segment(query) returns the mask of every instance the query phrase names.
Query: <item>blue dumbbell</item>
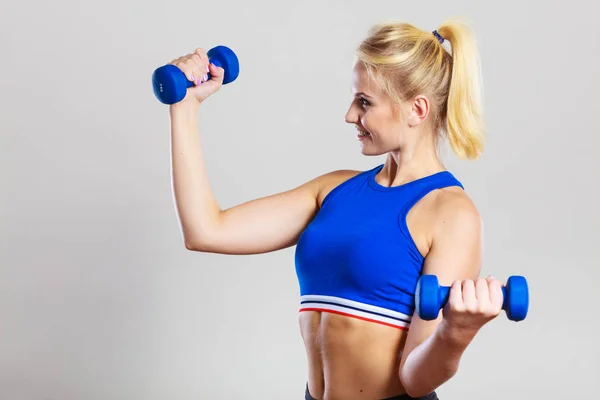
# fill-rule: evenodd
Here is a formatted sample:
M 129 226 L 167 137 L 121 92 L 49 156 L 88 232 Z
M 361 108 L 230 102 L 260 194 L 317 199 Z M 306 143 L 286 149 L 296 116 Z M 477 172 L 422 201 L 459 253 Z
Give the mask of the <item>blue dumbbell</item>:
M 168 64 L 156 69 L 152 76 L 152 82 L 154 94 L 159 101 L 165 104 L 174 104 L 182 100 L 185 96 L 188 88 L 194 86 L 194 83 L 188 80 L 183 72 L 173 64 Z M 223 84 L 227 84 L 234 81 L 239 76 L 239 62 L 235 53 L 229 48 L 225 46 L 216 46 L 208 51 L 207 55 L 211 63 L 224 69 L 224 77 Z
M 420 318 L 426 320 L 433 320 L 437 318 L 440 310 L 446 305 L 449 295 L 450 287 L 440 286 L 436 275 L 422 275 L 417 284 L 415 298 L 415 307 Z M 502 290 L 504 296 L 502 309 L 506 311 L 508 318 L 513 321 L 519 321 L 524 320 L 528 312 L 529 304 L 529 294 L 527 280 L 521 276 L 511 276 Z

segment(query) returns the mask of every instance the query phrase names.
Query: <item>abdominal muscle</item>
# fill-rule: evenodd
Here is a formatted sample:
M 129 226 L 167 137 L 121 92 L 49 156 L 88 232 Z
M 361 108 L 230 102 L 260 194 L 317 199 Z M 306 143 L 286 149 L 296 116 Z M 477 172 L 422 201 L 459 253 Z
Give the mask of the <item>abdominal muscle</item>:
M 311 395 L 318 400 L 365 400 L 382 399 L 405 393 L 399 379 L 398 370 L 403 346 L 406 339 L 407 331 L 376 323 L 326 312 L 306 311 L 299 313 L 299 322 L 301 333 L 306 349 L 309 369 L 308 386 Z

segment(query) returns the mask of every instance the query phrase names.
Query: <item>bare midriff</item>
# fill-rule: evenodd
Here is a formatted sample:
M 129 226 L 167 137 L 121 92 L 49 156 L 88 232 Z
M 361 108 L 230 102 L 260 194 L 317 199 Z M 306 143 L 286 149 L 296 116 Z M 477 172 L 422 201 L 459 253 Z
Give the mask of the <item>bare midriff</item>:
M 306 348 L 308 364 L 308 387 L 311 395 L 318 400 L 365 400 L 382 399 L 405 393 L 400 381 L 398 373 L 402 350 L 408 331 L 394 327 L 327 312 L 313 311 L 304 311 L 299 313 L 299 323 L 302 337 Z

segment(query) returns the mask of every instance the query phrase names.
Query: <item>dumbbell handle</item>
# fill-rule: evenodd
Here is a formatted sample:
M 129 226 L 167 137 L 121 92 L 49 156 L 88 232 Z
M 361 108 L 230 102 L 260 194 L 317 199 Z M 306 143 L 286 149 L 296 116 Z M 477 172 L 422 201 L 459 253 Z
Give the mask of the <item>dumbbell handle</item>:
M 451 287 L 445 286 L 440 286 L 438 290 L 438 294 L 440 303 L 441 305 L 440 309 L 441 308 L 445 307 L 448 301 Z M 508 300 L 507 302 L 508 297 L 506 292 L 506 288 L 504 285 L 502 288 L 503 300 L 502 310 L 506 310 L 508 306 Z

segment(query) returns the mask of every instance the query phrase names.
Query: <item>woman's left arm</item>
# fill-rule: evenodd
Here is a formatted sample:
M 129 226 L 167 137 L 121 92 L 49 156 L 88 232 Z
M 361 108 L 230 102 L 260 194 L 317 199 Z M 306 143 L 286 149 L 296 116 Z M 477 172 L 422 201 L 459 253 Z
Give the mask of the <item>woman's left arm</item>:
M 430 250 L 425 259 L 423 273 L 437 275 L 440 285 L 451 286 L 448 302 L 436 320 L 426 321 L 419 318 L 416 311 L 412 319 L 399 370 L 400 379 L 407 393 L 413 397 L 424 396 L 432 392 L 456 374 L 462 355 L 481 327 L 494 318 L 500 313 L 503 299 L 501 282 L 491 277 L 486 279 L 478 278 L 481 269 L 483 250 L 483 238 L 481 218 L 470 199 L 464 193 L 444 192 L 437 198 L 436 223 L 433 232 Z

